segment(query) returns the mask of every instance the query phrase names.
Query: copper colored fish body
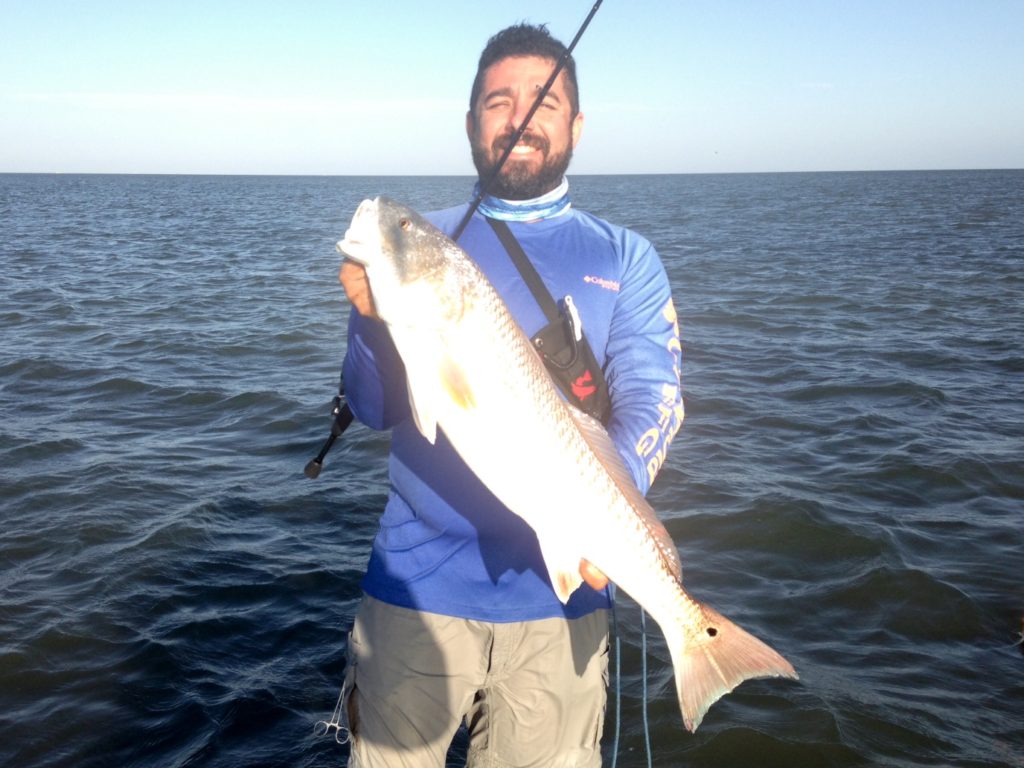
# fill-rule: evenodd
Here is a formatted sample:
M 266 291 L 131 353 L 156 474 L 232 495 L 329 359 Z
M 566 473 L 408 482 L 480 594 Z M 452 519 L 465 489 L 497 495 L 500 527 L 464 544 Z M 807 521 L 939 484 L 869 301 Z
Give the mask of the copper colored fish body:
M 414 211 L 384 197 L 362 202 L 338 250 L 365 266 L 378 313 L 387 326 L 405 366 L 411 409 L 420 432 L 433 443 L 439 426 L 469 467 L 509 509 L 535 530 L 554 590 L 563 603 L 582 582 L 579 571 L 581 558 L 594 564 L 650 613 L 662 629 L 672 657 L 684 725 L 693 732 L 712 703 L 747 678 L 776 676 L 797 678 L 794 669 L 780 654 L 685 592 L 676 545 L 632 480 L 602 425 L 565 403 L 528 338 L 516 324 L 503 301 L 467 254 Z M 506 450 L 494 450 L 497 434 Z

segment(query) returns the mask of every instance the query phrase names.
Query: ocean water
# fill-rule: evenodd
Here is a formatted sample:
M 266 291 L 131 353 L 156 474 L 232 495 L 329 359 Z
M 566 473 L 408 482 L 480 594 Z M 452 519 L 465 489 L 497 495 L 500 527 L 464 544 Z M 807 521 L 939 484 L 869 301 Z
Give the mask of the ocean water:
M 646 685 L 637 607 L 622 597 L 617 611 L 622 641 L 620 766 L 645 766 L 643 699 L 656 766 L 1024 766 L 1024 203 L 1024 171 L 573 177 L 575 204 L 633 228 L 655 242 L 672 280 L 683 336 L 687 418 L 650 497 L 679 546 L 689 589 L 784 652 L 801 674 L 800 681 L 751 681 L 715 705 L 695 735 L 683 731 L 660 632 L 649 628 Z M 360 199 L 382 192 L 425 210 L 463 202 L 470 192 L 470 178 L 244 177 L 0 175 L 0 766 L 341 766 L 347 750 L 315 727 L 332 712 L 343 673 L 346 636 L 385 491 L 387 437 L 355 424 L 335 447 L 316 481 L 301 473 L 327 436 L 347 316 L 333 249 Z M 609 710 L 605 764 L 610 766 L 615 711 Z

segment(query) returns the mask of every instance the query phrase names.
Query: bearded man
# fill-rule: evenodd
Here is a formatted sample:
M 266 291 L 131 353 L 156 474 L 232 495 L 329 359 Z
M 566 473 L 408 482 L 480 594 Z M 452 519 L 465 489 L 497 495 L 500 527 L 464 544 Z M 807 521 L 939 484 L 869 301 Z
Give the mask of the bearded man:
M 375 429 L 391 430 L 390 490 L 362 585 L 364 594 L 350 637 L 343 700 L 352 745 L 349 765 L 362 768 L 443 767 L 452 738 L 463 722 L 469 730 L 469 766 L 599 766 L 607 683 L 609 590 L 606 577 L 583 560 L 579 565 L 584 582 L 563 605 L 552 586 L 534 532 L 481 485 L 441 433 L 433 445 L 421 436 L 411 416 L 402 364 L 375 310 L 363 267 L 345 261 L 339 277 L 353 308 L 343 373 L 348 401 L 358 420 Z M 570 57 L 458 239 L 507 303 L 517 322 L 531 339 L 560 323 L 545 315 L 543 296 L 572 299 L 595 369 L 565 383 L 564 393 L 602 419 L 640 491 L 647 492 L 683 416 L 679 382 L 680 346 L 668 279 L 653 246 L 639 235 L 572 207 L 565 173 L 584 127 L 574 63 Z M 488 181 L 566 48 L 542 27 L 520 24 L 493 35 L 481 55 L 471 93 L 466 128 L 480 182 Z M 464 205 L 426 215 L 443 232 L 454 234 L 469 209 Z M 535 271 L 543 287 L 530 287 L 526 273 Z M 494 435 L 493 451 L 503 451 L 502 435 Z M 509 472 L 516 472 L 516 455 L 507 456 Z M 517 253 L 530 264 L 517 267 Z

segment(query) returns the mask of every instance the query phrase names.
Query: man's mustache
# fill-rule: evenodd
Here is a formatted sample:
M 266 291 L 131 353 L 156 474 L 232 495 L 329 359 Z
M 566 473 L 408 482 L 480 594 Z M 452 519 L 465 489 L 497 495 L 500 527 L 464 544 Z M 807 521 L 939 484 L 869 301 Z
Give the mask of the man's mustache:
M 526 133 L 521 138 L 518 143 L 541 151 L 547 155 L 550 147 L 549 141 L 542 136 Z M 501 153 L 507 150 L 514 137 L 514 131 L 503 134 L 496 138 L 492 144 L 492 149 L 497 153 Z

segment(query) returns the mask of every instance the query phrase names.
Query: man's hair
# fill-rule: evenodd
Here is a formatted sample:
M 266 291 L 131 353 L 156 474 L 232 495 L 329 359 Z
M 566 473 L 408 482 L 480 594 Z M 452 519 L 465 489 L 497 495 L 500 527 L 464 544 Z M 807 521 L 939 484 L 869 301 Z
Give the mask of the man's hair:
M 474 110 L 483 85 L 484 76 L 487 69 L 496 63 L 510 57 L 539 57 L 551 60 L 553 64 L 558 62 L 566 52 L 566 46 L 550 35 L 544 24 L 534 26 L 524 22 L 504 29 L 490 38 L 481 54 L 470 97 L 470 112 Z M 561 74 L 565 76 L 569 100 L 573 118 L 579 111 L 578 86 L 574 60 L 570 55 L 566 61 Z

